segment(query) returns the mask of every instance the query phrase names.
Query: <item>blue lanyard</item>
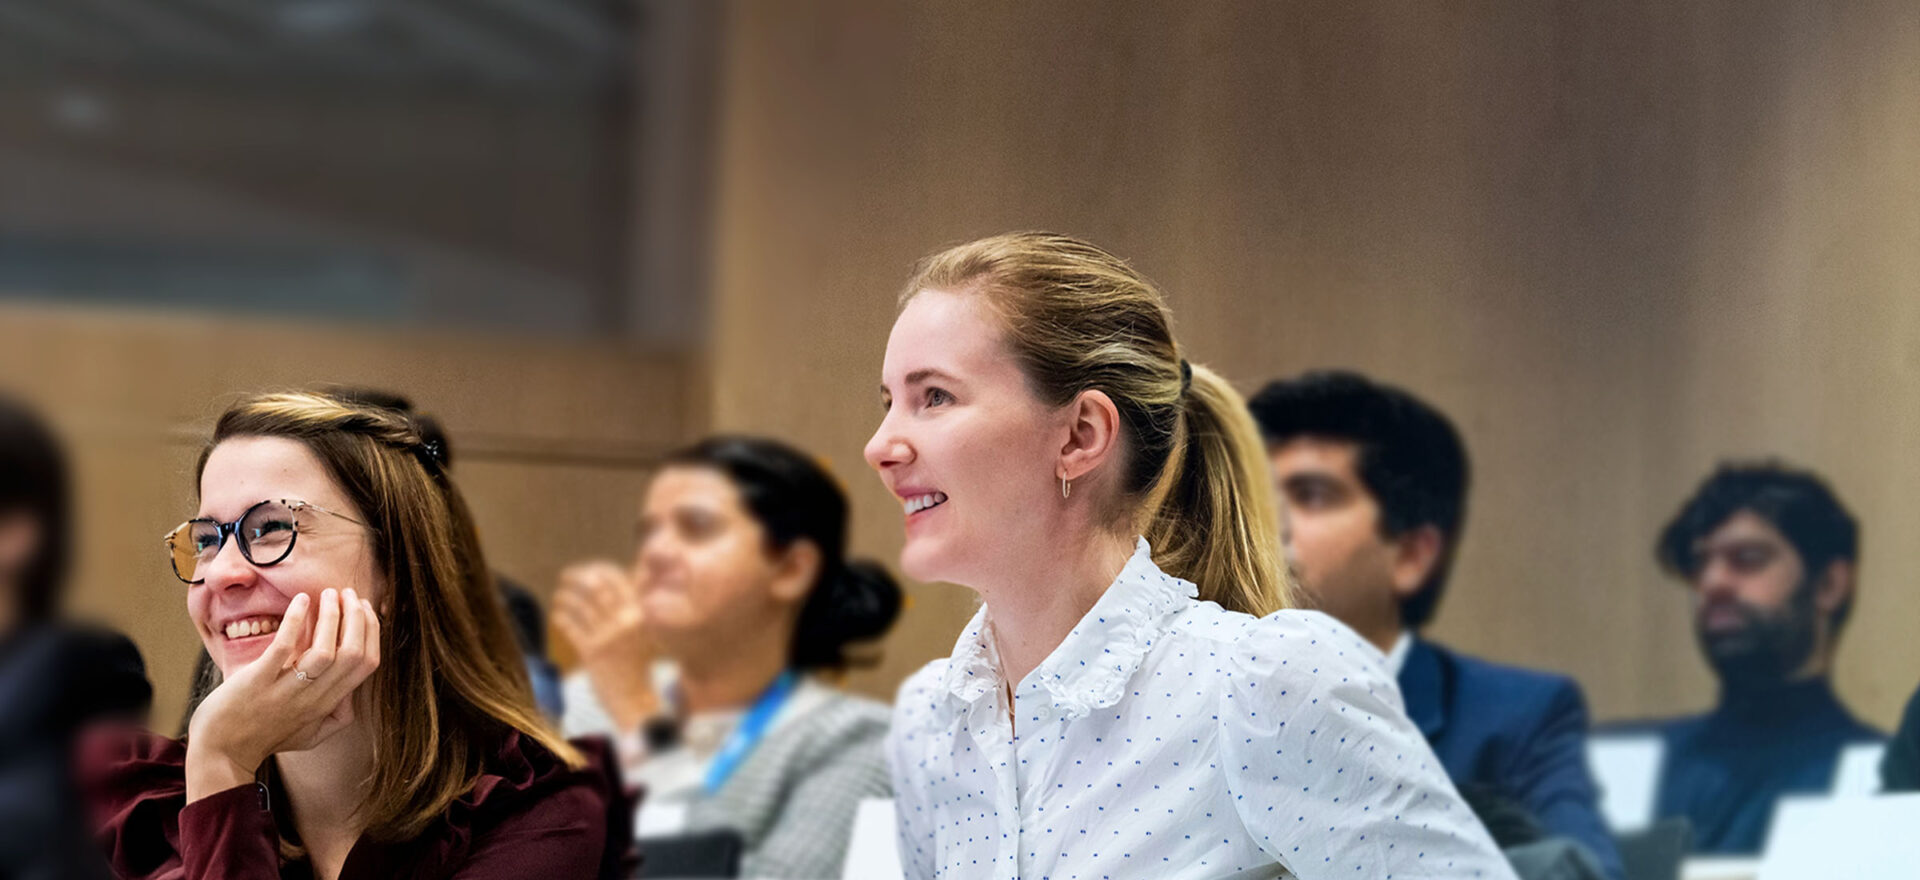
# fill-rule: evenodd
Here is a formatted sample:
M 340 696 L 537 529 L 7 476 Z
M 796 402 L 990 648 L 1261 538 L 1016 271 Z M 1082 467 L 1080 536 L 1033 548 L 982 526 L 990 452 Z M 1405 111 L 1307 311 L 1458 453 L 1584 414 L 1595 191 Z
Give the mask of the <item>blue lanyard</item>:
M 711 796 L 719 790 L 764 736 L 774 716 L 798 686 L 799 677 L 792 669 L 783 672 L 757 700 L 712 760 L 704 781 L 704 791 Z

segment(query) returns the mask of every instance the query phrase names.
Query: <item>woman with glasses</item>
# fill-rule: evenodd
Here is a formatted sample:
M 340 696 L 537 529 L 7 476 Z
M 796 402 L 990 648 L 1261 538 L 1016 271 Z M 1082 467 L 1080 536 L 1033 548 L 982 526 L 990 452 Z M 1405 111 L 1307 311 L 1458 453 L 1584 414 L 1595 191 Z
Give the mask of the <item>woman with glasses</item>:
M 109 720 L 143 723 L 152 694 L 138 650 L 122 634 L 63 621 L 59 614 L 72 540 L 68 470 L 60 445 L 35 413 L 11 399 L 0 397 L 0 711 L 0 876 L 14 878 L 85 878 L 98 876 L 103 866 L 81 829 L 82 816 L 69 783 L 73 738 L 84 726 Z
M 889 716 L 885 705 L 843 693 L 828 683 L 851 662 L 848 646 L 880 638 L 898 615 L 902 596 L 891 576 L 874 564 L 845 559 L 847 502 L 835 480 L 808 456 L 775 440 L 719 436 L 669 456 L 645 494 L 632 569 L 608 563 L 577 566 L 564 575 L 553 619 L 582 657 L 586 675 L 568 680 L 567 730 L 614 732 L 631 778 L 648 791 L 638 824 L 647 839 L 734 832 L 744 844 L 740 877 L 838 878 L 859 799 L 889 794 L 882 744 Z M 671 661 L 678 679 L 668 688 L 656 688 L 650 676 L 656 657 Z
M 972 587 L 985 603 L 946 657 L 915 673 L 899 691 L 890 743 L 902 857 L 910 878 L 1156 877 L 1177 880 L 1224 878 L 1512 878 L 1512 873 L 1411 722 L 1380 653 L 1326 614 L 1287 609 L 1291 592 L 1279 555 L 1279 527 L 1264 449 L 1243 401 L 1223 378 L 1184 359 L 1160 291 L 1119 258 L 1083 241 L 1047 233 L 1014 233 L 963 244 L 926 258 L 905 287 L 880 374 L 883 417 L 865 456 L 903 506 L 906 574 Z
M 620 877 L 629 843 L 624 798 L 593 752 L 559 738 L 536 709 L 466 505 L 407 415 L 314 393 L 256 396 L 223 413 L 196 467 L 199 511 L 164 539 L 172 571 L 184 584 L 187 613 L 223 680 L 196 709 L 184 741 L 144 735 L 91 742 L 98 806 L 109 819 L 103 834 L 114 869 L 123 877 L 160 878 Z

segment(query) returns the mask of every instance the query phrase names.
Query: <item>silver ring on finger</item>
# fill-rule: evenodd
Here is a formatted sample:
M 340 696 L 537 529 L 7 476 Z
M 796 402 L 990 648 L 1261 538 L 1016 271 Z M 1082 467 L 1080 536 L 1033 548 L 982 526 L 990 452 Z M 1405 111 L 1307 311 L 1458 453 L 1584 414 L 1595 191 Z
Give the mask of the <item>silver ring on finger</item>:
M 310 682 L 316 680 L 315 676 L 310 676 L 306 671 L 295 668 L 295 678 L 300 681 L 305 682 Z

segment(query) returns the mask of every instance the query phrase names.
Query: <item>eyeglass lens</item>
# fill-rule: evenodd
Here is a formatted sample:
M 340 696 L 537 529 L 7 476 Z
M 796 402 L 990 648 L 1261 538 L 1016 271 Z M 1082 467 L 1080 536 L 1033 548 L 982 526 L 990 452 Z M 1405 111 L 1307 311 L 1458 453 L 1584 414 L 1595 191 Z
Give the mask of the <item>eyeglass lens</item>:
M 242 553 L 253 564 L 263 566 L 275 564 L 287 556 L 292 547 L 296 528 L 295 513 L 290 507 L 278 501 L 266 501 L 251 507 L 232 530 L 239 542 Z M 224 543 L 226 527 L 209 520 L 195 520 L 185 524 L 174 534 L 171 542 L 173 567 L 177 576 L 187 582 L 199 582 L 199 567 L 216 557 Z

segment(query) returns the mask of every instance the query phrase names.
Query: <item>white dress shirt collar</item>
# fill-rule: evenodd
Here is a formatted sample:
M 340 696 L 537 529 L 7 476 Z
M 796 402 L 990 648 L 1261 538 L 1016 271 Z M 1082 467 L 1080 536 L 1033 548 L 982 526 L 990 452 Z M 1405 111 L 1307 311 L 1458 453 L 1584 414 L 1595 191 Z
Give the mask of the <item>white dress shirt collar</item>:
M 1117 703 L 1141 661 L 1169 619 L 1199 594 L 1196 585 L 1163 573 L 1152 560 L 1150 546 L 1144 537 L 1137 539 L 1135 551 L 1111 585 L 1065 639 L 1021 682 L 1022 690 L 1035 685 L 1046 690 L 1065 717 L 1072 718 Z M 982 607 L 958 638 L 943 682 L 946 692 L 962 704 L 969 704 L 1004 684 L 990 634 L 990 608 Z
M 1388 671 L 1397 678 L 1400 674 L 1406 662 L 1412 646 L 1413 636 L 1411 630 L 1403 629 L 1390 650 L 1386 653 L 1386 662 Z

